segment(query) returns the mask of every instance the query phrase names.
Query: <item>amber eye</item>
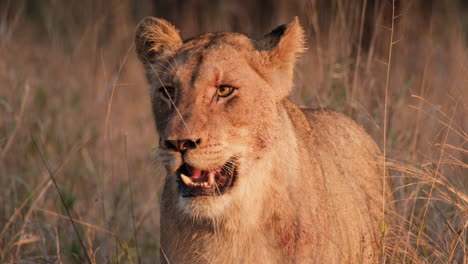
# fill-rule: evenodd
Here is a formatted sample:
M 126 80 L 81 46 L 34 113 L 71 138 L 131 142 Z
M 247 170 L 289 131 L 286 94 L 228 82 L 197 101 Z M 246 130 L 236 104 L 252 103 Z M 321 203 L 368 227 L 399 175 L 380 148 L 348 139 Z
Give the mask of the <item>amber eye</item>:
M 217 95 L 220 97 L 227 97 L 231 95 L 234 91 L 236 88 L 233 87 L 228 85 L 221 85 L 217 87 Z

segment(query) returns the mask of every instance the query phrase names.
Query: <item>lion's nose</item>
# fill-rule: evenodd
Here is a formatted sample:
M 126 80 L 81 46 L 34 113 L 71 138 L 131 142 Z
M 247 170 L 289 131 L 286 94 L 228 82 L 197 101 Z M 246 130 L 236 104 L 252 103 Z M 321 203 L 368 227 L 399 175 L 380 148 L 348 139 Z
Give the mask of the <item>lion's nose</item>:
M 184 152 L 190 149 L 194 149 L 195 148 L 201 143 L 201 139 L 193 140 L 187 139 L 183 139 L 185 140 L 165 140 L 165 143 L 167 147 L 175 150 L 180 152 Z

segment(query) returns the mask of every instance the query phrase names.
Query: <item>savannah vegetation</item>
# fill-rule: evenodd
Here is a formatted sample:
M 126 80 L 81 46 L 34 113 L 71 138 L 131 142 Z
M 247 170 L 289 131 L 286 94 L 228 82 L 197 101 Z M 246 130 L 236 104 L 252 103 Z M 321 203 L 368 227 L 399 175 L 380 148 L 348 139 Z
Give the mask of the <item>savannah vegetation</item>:
M 134 28 L 137 22 L 148 15 L 165 17 L 179 28 L 184 38 L 208 31 L 238 31 L 257 39 L 281 23 L 289 23 L 296 14 L 307 33 L 308 51 L 302 55 L 296 68 L 295 89 L 290 98 L 299 105 L 330 108 L 346 113 L 365 127 L 383 150 L 387 173 L 382 173 L 392 184 L 385 189 L 394 199 L 396 223 L 388 227 L 386 219 L 382 218 L 383 259 L 391 263 L 468 263 L 468 64 L 468 6 L 462 1 L 331 0 L 221 1 L 118 0 L 108 1 L 7 0 L 0 2 L 0 263 L 153 263 L 159 259 L 159 203 L 164 175 L 155 160 L 153 150 L 158 142 L 150 110 L 148 87 L 133 47 Z

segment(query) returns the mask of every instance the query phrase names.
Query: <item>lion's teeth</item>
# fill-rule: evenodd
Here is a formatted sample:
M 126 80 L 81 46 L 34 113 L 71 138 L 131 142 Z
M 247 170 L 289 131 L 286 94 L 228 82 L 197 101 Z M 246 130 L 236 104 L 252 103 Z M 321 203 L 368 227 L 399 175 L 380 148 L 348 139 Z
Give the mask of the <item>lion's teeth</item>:
M 190 177 L 187 176 L 181 173 L 181 175 L 180 173 L 181 178 L 186 185 L 188 186 L 192 186 L 194 184 Z
M 208 181 L 206 182 L 193 182 L 193 180 L 188 176 L 181 173 L 180 176 L 185 185 L 189 187 L 196 187 L 211 188 L 213 185 L 215 181 L 214 178 L 214 173 L 210 173 L 208 177 Z
M 214 173 L 210 173 L 208 179 L 207 186 L 211 187 L 214 183 L 215 181 L 215 175 Z

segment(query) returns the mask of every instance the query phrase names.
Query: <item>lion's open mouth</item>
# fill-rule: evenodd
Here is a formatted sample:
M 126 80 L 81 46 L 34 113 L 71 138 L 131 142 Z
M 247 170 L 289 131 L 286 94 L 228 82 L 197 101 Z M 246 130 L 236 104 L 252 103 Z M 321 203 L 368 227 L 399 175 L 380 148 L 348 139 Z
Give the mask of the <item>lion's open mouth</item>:
M 237 172 L 237 168 L 234 160 L 230 160 L 221 167 L 220 168 L 208 171 L 203 171 L 199 169 L 192 167 L 187 164 L 182 165 L 177 171 L 180 195 L 184 197 L 205 196 L 214 196 L 223 194 L 233 185 Z

